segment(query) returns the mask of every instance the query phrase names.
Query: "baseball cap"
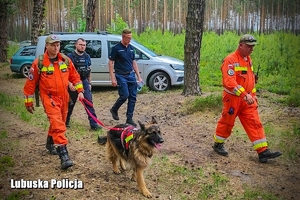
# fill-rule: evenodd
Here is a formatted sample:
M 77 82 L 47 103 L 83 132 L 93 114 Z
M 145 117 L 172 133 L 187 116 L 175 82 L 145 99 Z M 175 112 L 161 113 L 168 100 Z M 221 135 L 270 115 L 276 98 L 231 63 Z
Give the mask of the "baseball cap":
M 45 40 L 46 43 L 51 43 L 60 42 L 60 40 L 58 36 L 56 35 L 50 34 L 52 35 L 47 36 Z
M 248 45 L 254 45 L 258 44 L 256 39 L 251 35 L 247 34 L 246 34 L 242 36 L 241 37 L 239 41 L 239 43 L 244 43 Z

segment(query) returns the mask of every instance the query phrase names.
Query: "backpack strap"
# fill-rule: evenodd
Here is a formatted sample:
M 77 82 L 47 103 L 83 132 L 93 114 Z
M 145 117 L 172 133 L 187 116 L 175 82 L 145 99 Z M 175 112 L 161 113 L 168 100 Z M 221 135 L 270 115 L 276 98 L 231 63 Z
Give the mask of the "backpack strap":
M 65 63 L 69 68 L 69 60 L 68 56 L 64 55 L 66 54 L 61 53 L 62 59 L 63 57 L 63 62 L 65 62 Z
M 40 55 L 38 57 L 38 69 L 39 69 L 38 73 L 40 74 L 40 72 L 43 66 L 42 63 L 44 59 L 44 54 Z

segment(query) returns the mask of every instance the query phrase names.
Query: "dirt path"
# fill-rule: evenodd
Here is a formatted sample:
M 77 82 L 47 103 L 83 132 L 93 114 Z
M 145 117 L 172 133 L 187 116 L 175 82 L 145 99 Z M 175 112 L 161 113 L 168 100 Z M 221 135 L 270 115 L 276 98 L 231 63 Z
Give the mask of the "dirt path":
M 174 177 L 173 184 L 164 178 L 164 170 L 160 168 L 159 161 L 167 157 L 169 163 L 178 166 L 184 166 L 189 169 L 203 168 L 204 176 L 211 176 L 210 169 L 228 177 L 228 191 L 223 191 L 224 197 L 233 198 L 245 191 L 245 187 L 250 188 L 258 188 L 264 192 L 272 193 L 279 198 L 286 199 L 297 199 L 300 195 L 300 157 L 299 146 L 295 151 L 296 158 L 292 161 L 288 161 L 288 154 L 283 151 L 283 156 L 266 164 L 260 164 L 250 142 L 245 135 L 238 120 L 232 135 L 225 144 L 230 153 L 230 157 L 220 157 L 213 152 L 211 147 L 213 143 L 212 136 L 219 116 L 211 111 L 189 115 L 183 115 L 180 111 L 182 104 L 186 98 L 182 97 L 179 90 L 173 90 L 167 93 L 155 93 L 139 94 L 134 120 L 147 121 L 151 116 L 155 116 L 161 127 L 165 141 L 162 149 L 153 164 L 145 173 L 146 182 L 155 199 L 181 199 L 182 196 L 178 192 L 182 179 Z M 106 160 L 104 147 L 97 144 L 96 140 L 98 133 L 90 132 L 83 107 L 78 104 L 75 108 L 70 131 L 68 150 L 75 164 L 69 171 L 60 171 L 58 157 L 49 155 L 44 147 L 46 134 L 43 128 L 34 126 L 21 120 L 14 114 L 0 108 L 0 131 L 6 131 L 8 138 L 8 145 L 1 143 L 0 153 L 1 157 L 6 155 L 12 157 L 15 163 L 13 168 L 1 174 L 0 187 L 0 193 L 2 198 L 13 192 L 18 192 L 22 190 L 11 189 L 10 180 L 45 180 L 49 181 L 53 179 L 60 180 L 65 179 L 83 181 L 84 189 L 30 189 L 28 194 L 24 195 L 22 199 L 51 199 L 52 196 L 58 199 L 145 199 L 136 188 L 136 183 L 129 181 L 130 171 L 118 176 L 113 174 L 110 163 Z M 274 126 L 285 128 L 292 125 L 288 122 L 300 119 L 300 109 L 293 109 L 283 108 L 273 103 L 267 98 L 263 98 L 266 94 L 261 92 L 260 97 L 261 104 L 260 109 L 262 120 L 267 127 Z M 117 97 L 116 90 L 109 88 L 93 88 L 94 103 L 98 117 L 105 124 L 111 126 L 119 123 L 111 119 L 109 109 Z M 0 93 L 22 96 L 23 79 L 12 78 L 7 69 L 0 73 L 1 86 Z M 86 135 L 79 137 L 74 136 L 78 132 L 76 124 L 86 128 Z M 198 199 L 192 188 L 187 193 L 188 199 Z M 121 123 L 125 121 L 125 105 L 119 112 Z M 270 144 L 278 145 L 279 141 L 270 137 Z M 209 199 L 215 199 L 212 195 Z

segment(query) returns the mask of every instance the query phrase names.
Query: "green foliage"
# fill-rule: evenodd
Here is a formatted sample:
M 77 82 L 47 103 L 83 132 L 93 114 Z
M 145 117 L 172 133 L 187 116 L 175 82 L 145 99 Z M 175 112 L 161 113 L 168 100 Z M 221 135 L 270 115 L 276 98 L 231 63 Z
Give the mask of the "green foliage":
M 16 44 L 10 44 L 7 49 L 7 58 L 9 59 L 21 48 Z
M 86 20 L 84 19 L 83 21 L 80 17 L 78 20 L 79 25 L 77 29 L 76 28 L 76 32 L 85 32 L 86 24 Z
M 300 64 L 300 59 L 299 55 L 300 49 L 300 35 L 295 35 L 291 33 L 276 32 L 269 35 L 260 35 L 254 34 L 259 44 L 255 46 L 254 50 L 251 56 L 253 61 L 254 70 L 256 73 L 259 65 L 260 65 L 258 88 L 263 88 L 273 93 L 284 95 L 286 96 L 284 101 L 280 100 L 280 103 L 284 103 L 290 106 L 295 106 L 299 107 L 300 101 L 297 97 L 299 93 L 300 83 Z M 222 76 L 220 68 L 223 59 L 230 53 L 235 51 L 238 45 L 239 36 L 234 32 L 227 32 L 219 36 L 214 32 L 204 32 L 202 40 L 200 56 L 200 71 L 199 75 L 201 88 L 203 92 L 219 91 L 222 86 Z M 148 29 L 138 36 L 134 34 L 134 39 L 141 43 L 158 54 L 175 57 L 184 61 L 184 49 L 185 33 L 177 35 L 167 31 L 163 35 L 161 30 L 154 30 Z
M 300 97 L 299 99 L 300 95 L 300 84 L 298 87 L 296 84 L 295 88 L 291 89 L 290 95 L 287 97 L 287 101 L 286 102 L 288 106 L 295 107 L 300 107 Z
M 161 30 L 153 30 L 148 28 L 146 31 L 135 37 L 135 34 L 133 38 L 156 53 L 160 55 L 166 55 L 178 58 L 178 59 L 183 60 L 184 58 L 184 43 L 185 35 L 183 34 L 174 35 L 174 33 L 167 31 L 166 30 L 164 34 L 162 34 Z
M 79 1 L 77 2 L 77 6 L 73 7 L 74 8 L 71 8 L 70 12 L 70 16 L 71 16 L 76 19 L 81 19 L 83 18 L 82 7 L 82 3 L 83 2 Z
M 116 34 L 120 35 L 122 33 L 123 29 L 128 28 L 128 24 L 127 23 L 123 21 L 122 17 L 118 14 L 116 16 L 116 20 L 112 19 L 112 23 L 111 23 L 112 25 L 107 24 L 106 32 L 107 30 L 110 33 Z
M 146 85 L 143 85 L 140 91 L 137 92 L 140 94 L 148 93 L 150 90 Z
M 0 93 L 0 107 L 1 107 L 9 111 L 14 111 L 12 112 L 18 113 L 19 116 L 25 121 L 30 121 L 32 117 L 32 115 L 28 112 L 27 111 L 24 105 L 24 104 L 23 100 L 19 97 L 10 96 L 3 93 Z

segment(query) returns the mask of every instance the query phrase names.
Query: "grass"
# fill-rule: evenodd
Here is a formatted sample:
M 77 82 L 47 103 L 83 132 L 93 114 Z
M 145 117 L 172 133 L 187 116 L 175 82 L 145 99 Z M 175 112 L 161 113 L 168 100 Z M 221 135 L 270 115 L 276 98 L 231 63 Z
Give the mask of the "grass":
M 247 187 L 246 188 L 242 199 L 249 200 L 257 199 L 268 200 L 276 200 L 279 198 L 277 197 L 273 194 L 268 193 L 258 190 L 253 190 L 251 187 L 251 189 Z
M 29 191 L 27 190 L 22 190 L 17 192 L 13 192 L 5 199 L 8 200 L 17 200 L 22 199 L 22 197 L 29 194 Z
M 187 114 L 191 114 L 197 112 L 212 111 L 215 113 L 221 113 L 222 109 L 222 95 L 220 94 L 210 94 L 210 95 L 203 97 L 201 96 L 194 99 L 191 99 L 185 102 L 183 110 L 183 112 Z

